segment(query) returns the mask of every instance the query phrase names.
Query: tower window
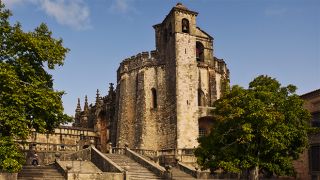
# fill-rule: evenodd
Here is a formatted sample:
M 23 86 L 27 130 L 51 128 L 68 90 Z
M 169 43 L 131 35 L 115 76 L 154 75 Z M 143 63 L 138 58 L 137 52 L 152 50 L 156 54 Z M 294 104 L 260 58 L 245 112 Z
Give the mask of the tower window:
M 152 93 L 152 108 L 155 108 L 153 109 L 157 108 L 157 93 L 155 88 L 153 88 L 151 89 Z
M 187 33 L 191 32 L 189 30 L 189 21 L 188 20 L 184 18 L 183 20 L 182 18 L 182 32 Z
M 197 41 L 196 44 L 196 60 L 199 61 L 203 62 L 204 60 L 204 47 L 202 43 Z

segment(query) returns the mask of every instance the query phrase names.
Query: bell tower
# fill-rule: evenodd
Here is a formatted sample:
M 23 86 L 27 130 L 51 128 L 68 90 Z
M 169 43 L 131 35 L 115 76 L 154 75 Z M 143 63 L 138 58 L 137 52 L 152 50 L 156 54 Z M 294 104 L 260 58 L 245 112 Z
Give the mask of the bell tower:
M 198 81 L 198 72 L 196 56 L 196 17 L 198 13 L 189 10 L 184 6 L 179 3 L 173 8 L 175 23 L 175 56 L 176 78 L 176 97 L 177 135 L 177 149 L 184 148 L 193 148 L 197 143 L 198 124 L 196 120 L 198 119 L 198 101 L 197 97 Z
M 174 7 L 173 7 L 162 23 L 154 26 L 156 37 L 156 48 L 160 56 L 160 61 L 164 61 L 166 65 L 167 83 L 169 91 L 167 93 L 175 100 L 174 105 L 176 135 L 175 140 L 176 148 L 192 148 L 197 145 L 198 123 L 197 121 L 198 117 L 198 77 L 199 77 L 197 65 L 196 48 L 197 29 L 196 22 L 196 17 L 198 13 L 190 10 L 180 3 L 179 3 Z

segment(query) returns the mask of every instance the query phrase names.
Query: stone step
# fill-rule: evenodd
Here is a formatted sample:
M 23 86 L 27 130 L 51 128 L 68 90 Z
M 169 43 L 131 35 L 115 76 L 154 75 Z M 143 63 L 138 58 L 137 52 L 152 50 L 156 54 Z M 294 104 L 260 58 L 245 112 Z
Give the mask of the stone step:
M 35 177 L 28 177 L 26 178 L 19 178 L 17 179 L 26 180 L 65 180 L 65 179 L 63 176 L 62 178 L 50 177 L 46 178 L 42 177 L 39 178 Z
M 163 179 L 159 177 L 151 171 L 144 167 L 142 165 L 135 161 L 124 155 L 112 154 L 105 154 L 106 156 L 118 165 L 123 168 L 124 168 L 127 166 L 129 166 L 128 173 L 129 179 L 136 180 L 145 180 L 149 179 L 154 180 Z
M 60 177 L 61 175 L 61 174 L 57 172 L 58 173 L 48 173 L 44 172 L 38 173 L 22 172 L 24 173 L 20 173 L 19 172 L 18 177 L 41 177 L 45 176 L 56 177 Z
M 186 173 L 179 169 L 175 167 L 173 167 L 172 170 L 172 175 L 173 179 L 178 180 L 182 179 L 187 180 L 188 180 L 197 179 L 195 178 L 189 174 Z
M 159 178 L 159 177 L 153 174 L 142 174 L 130 173 L 131 172 L 128 173 L 129 177 L 139 177 L 147 179 L 152 178 Z
M 21 172 L 18 173 L 18 179 L 25 180 L 61 180 L 65 179 L 61 173 L 57 170 L 55 166 L 51 165 L 46 165 L 48 166 L 24 166 Z
M 130 175 L 129 180 L 145 180 L 147 179 L 145 177 L 141 177 L 131 176 Z M 156 178 L 148 178 L 147 180 L 163 180 L 165 179 L 158 177 L 154 177 Z

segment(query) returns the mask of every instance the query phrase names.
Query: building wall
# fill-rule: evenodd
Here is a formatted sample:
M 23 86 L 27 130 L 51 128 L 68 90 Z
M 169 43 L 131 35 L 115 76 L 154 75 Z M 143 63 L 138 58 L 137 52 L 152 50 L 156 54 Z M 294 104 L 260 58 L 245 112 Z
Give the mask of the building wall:
M 298 178 L 307 179 L 320 179 L 320 153 L 320 149 L 319 149 L 317 157 L 313 157 L 312 152 L 312 147 L 316 146 L 320 146 L 320 133 L 317 133 L 319 134 L 310 135 L 309 140 L 309 149 L 307 149 L 300 155 L 299 159 L 294 162 L 294 166 L 296 171 L 297 171 L 297 176 Z M 314 127 L 320 127 L 320 116 L 316 115 L 320 113 L 320 89 L 313 91 L 305 94 L 300 97 L 304 100 L 304 107 L 311 113 L 312 117 L 310 124 Z M 319 161 L 317 164 L 317 167 L 312 167 L 312 161 Z M 314 169 L 319 169 L 316 171 L 312 169 Z
M 42 151 L 76 151 L 83 148 L 85 146 L 90 144 L 89 140 L 93 140 L 96 142 L 98 141 L 98 137 L 97 137 L 96 133 L 89 129 L 82 128 L 78 128 L 63 126 L 59 127 L 61 128 L 56 128 L 53 133 L 44 134 L 40 133 L 32 132 L 30 136 L 27 140 L 23 141 L 21 141 L 21 145 L 23 150 L 33 150 L 41 152 Z

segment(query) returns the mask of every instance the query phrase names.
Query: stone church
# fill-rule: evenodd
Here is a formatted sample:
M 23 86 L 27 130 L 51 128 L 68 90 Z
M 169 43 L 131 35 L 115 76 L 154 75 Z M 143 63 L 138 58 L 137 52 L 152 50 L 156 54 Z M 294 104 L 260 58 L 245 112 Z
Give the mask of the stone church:
M 99 136 L 97 144 L 102 151 L 107 151 L 110 145 L 114 147 L 122 147 L 126 145 L 133 149 L 161 150 L 170 149 L 192 149 L 198 145 L 197 138 L 209 133 L 212 122 L 211 110 L 213 102 L 220 98 L 229 83 L 229 71 L 224 60 L 215 57 L 213 44 L 214 38 L 197 26 L 197 12 L 190 10 L 179 2 L 169 13 L 161 23 L 154 25 L 156 50 L 149 52 L 143 52 L 122 61 L 117 71 L 117 83 L 115 88 L 110 84 L 108 95 L 101 97 L 97 89 L 96 100 L 94 104 L 88 105 L 86 96 L 84 108 L 82 110 L 79 99 L 75 115 L 74 127 L 93 128 Z

